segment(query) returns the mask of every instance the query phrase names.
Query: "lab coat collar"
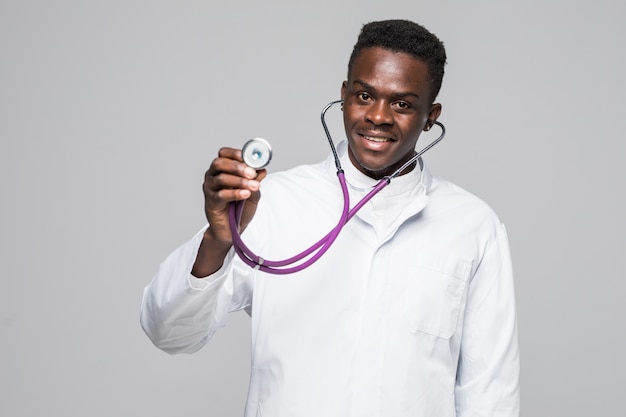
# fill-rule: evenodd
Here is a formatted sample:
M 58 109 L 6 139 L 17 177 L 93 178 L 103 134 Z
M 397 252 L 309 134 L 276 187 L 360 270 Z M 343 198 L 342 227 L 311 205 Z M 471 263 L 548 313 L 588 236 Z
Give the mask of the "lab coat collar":
M 400 194 L 414 187 L 419 186 L 418 195 L 423 196 L 427 195 L 432 184 L 432 177 L 423 160 L 418 158 L 419 167 L 404 175 L 399 176 L 391 180 L 391 183 L 382 190 L 380 195 L 385 196 L 391 196 Z M 377 184 L 379 180 L 372 179 L 359 171 L 352 163 L 347 152 L 348 144 L 346 140 L 342 140 L 337 146 L 337 152 L 348 183 L 353 188 L 359 190 L 368 190 Z M 326 166 L 330 172 L 336 175 L 336 169 L 332 153 L 326 160 Z

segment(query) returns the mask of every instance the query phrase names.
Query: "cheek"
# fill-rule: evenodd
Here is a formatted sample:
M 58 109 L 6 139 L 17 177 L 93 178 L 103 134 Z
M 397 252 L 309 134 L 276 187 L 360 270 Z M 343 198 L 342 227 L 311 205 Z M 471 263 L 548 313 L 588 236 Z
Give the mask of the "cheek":
M 418 137 L 421 133 L 426 123 L 426 117 L 421 117 L 417 119 L 413 118 L 409 120 L 403 120 L 398 122 L 398 126 L 403 133 L 405 137 L 411 138 L 414 137 Z
M 350 116 L 348 112 L 344 109 L 343 112 L 342 117 L 344 125 L 344 127 L 347 131 L 349 128 L 351 123 L 350 122 Z
M 352 107 L 345 106 L 343 112 L 343 120 L 346 128 L 352 127 L 352 126 L 360 120 L 361 120 L 359 112 L 355 111 L 356 110 Z

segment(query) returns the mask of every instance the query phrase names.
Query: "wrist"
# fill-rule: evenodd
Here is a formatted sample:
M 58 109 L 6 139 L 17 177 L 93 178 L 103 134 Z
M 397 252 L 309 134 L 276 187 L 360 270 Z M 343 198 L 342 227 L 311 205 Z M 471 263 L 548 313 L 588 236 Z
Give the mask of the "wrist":
M 202 278 L 210 275 L 217 271 L 222 266 L 225 259 L 232 244 L 231 242 L 220 240 L 211 232 L 210 227 L 204 232 L 202 241 L 198 250 L 197 256 L 191 271 L 192 275 L 198 278 Z
M 228 251 L 232 245 L 232 239 L 222 239 L 219 235 L 215 233 L 214 229 L 210 225 L 206 230 L 203 235 L 202 245 L 207 245 L 215 250 L 220 250 L 220 249 Z

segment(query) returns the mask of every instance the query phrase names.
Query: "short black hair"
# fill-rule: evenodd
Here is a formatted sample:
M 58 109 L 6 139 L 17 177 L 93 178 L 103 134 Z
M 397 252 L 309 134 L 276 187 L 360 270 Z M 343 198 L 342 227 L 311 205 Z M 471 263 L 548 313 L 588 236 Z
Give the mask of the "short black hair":
M 395 52 L 401 52 L 409 54 L 426 65 L 430 79 L 432 90 L 431 100 L 434 101 L 440 90 L 444 74 L 444 68 L 446 61 L 446 53 L 443 43 L 433 34 L 421 25 L 408 20 L 386 20 L 367 23 L 362 28 L 349 60 L 348 69 L 348 80 L 355 61 L 360 55 L 364 49 L 376 47 L 380 47 Z

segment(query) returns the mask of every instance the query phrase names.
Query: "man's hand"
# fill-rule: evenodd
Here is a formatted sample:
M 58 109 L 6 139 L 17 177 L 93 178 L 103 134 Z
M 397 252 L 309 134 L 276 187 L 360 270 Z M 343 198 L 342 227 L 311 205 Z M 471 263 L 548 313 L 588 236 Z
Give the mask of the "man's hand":
M 241 233 L 253 218 L 260 196 L 260 182 L 267 174 L 265 169 L 257 171 L 244 163 L 240 149 L 222 148 L 205 174 L 203 189 L 205 200 L 205 214 L 210 226 L 205 233 L 191 274 L 197 277 L 203 277 L 211 274 L 220 268 L 226 255 L 232 244 L 232 237 L 229 224 L 228 209 L 231 201 L 246 200 L 240 224 Z

